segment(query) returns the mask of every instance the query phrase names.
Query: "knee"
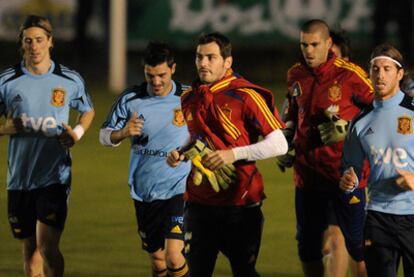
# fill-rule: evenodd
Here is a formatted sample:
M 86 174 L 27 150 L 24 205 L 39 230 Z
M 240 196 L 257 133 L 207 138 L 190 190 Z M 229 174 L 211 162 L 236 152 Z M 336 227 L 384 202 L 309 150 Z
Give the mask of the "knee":
M 184 263 L 185 261 L 184 257 L 182 253 L 178 251 L 167 251 L 166 256 L 166 261 L 169 268 L 177 268 L 181 267 Z
M 332 251 L 343 250 L 341 249 L 345 250 L 345 242 L 343 237 L 341 233 L 340 232 L 338 233 L 333 233 L 331 237 L 331 247 Z
M 150 252 L 150 257 L 153 269 L 158 270 L 162 270 L 166 269 L 166 265 L 165 256 L 164 252 L 162 250 L 158 250 L 158 251 L 151 253 Z

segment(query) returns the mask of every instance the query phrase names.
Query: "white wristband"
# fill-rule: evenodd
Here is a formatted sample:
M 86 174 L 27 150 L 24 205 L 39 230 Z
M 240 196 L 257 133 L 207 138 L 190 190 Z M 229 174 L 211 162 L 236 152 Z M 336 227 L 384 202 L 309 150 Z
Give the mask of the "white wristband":
M 79 140 L 80 140 L 82 136 L 83 136 L 85 132 L 84 128 L 80 125 L 79 124 L 74 127 L 73 131 L 76 135 L 78 139 Z

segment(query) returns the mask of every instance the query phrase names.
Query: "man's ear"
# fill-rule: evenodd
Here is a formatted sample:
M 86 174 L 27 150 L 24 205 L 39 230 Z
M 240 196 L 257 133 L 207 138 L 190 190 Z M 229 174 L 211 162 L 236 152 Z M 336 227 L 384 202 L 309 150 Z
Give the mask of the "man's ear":
M 224 65 L 226 69 L 230 69 L 232 66 L 233 59 L 232 56 L 227 57 L 224 61 Z

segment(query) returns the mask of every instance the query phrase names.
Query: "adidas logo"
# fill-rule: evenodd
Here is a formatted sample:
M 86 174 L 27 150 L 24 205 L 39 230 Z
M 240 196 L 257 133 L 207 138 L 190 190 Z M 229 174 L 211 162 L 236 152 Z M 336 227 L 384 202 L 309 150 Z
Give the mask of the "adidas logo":
M 366 132 L 365 132 L 364 136 L 370 135 L 375 133 L 374 132 L 370 126 Z
M 356 204 L 360 202 L 360 200 L 355 196 L 354 196 L 350 199 L 349 204 L 353 205 L 351 204 Z
M 170 232 L 173 233 L 177 234 L 181 234 L 182 232 L 182 231 L 179 225 L 176 225 L 176 226 L 172 228 Z

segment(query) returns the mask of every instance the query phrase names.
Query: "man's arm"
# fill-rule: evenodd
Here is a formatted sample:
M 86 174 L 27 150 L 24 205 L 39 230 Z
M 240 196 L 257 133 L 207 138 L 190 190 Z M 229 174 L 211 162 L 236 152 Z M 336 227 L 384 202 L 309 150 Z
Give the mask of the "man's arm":
M 139 118 L 136 112 L 133 112 L 126 124 L 122 129 L 116 130 L 112 128 L 102 128 L 100 131 L 100 141 L 102 145 L 107 146 L 117 146 L 126 138 L 133 136 L 137 136 L 141 135 L 144 122 L 143 120 Z
M 266 159 L 272 157 L 286 154 L 288 149 L 288 144 L 285 137 L 280 129 L 277 129 L 267 135 L 263 140 L 254 144 L 249 145 L 245 146 L 237 147 L 227 150 L 218 150 L 208 154 L 203 157 L 203 164 L 212 170 L 216 170 L 227 164 L 230 164 L 238 160 L 245 160 L 252 161 Z
M 353 125 L 352 129 L 348 132 L 344 143 L 342 159 L 342 164 L 341 169 L 343 173 L 339 183 L 339 187 L 343 190 L 347 192 L 351 192 L 358 187 L 362 174 L 364 163 L 366 156 L 358 136 L 357 131 L 354 125 Z
M 78 141 L 79 141 L 84 134 L 89 128 L 92 123 L 95 113 L 94 109 L 92 107 L 92 109 L 88 111 L 81 114 L 78 121 L 77 125 L 72 129 L 73 128 L 69 125 L 64 123 L 62 123 L 64 129 L 63 133 L 59 136 L 59 140 L 61 144 L 65 147 L 71 147 Z

